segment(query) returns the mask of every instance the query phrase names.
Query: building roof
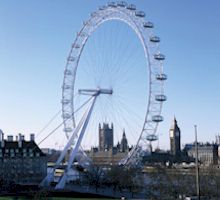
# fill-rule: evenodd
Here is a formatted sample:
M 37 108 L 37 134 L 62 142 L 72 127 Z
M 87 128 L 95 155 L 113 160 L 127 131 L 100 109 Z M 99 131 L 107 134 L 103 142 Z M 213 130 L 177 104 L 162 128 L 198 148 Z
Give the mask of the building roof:
M 21 147 L 19 147 L 19 142 L 17 141 L 10 141 L 4 140 L 4 144 L 3 146 L 1 141 L 0 148 L 1 150 L 2 148 L 2 151 L 3 155 L 6 149 L 7 149 L 11 150 L 9 149 L 18 149 L 19 151 L 19 153 L 21 153 L 23 149 L 31 150 L 29 149 L 31 149 L 34 154 L 37 153 L 39 153 L 40 156 L 46 156 L 41 150 L 35 142 L 36 141 L 21 141 Z

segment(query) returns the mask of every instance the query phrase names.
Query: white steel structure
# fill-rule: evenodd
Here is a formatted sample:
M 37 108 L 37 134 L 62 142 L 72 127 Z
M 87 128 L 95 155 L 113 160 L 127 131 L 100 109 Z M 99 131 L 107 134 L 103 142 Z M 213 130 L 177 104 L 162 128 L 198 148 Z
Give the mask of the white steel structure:
M 43 182 L 44 185 L 50 183 L 53 177 L 54 170 L 59 166 L 68 150 L 71 149 L 71 151 L 66 171 L 60 181 L 55 188 L 63 188 L 66 182 L 68 172 L 72 164 L 74 159 L 76 159 L 82 164 L 88 164 L 89 160 L 81 147 L 81 142 L 96 101 L 97 97 L 102 95 L 108 97 L 108 95 L 114 95 L 114 88 L 91 88 L 83 88 L 79 91 L 76 91 L 75 84 L 79 62 L 84 48 L 88 40 L 93 33 L 102 24 L 114 20 L 118 20 L 128 25 L 137 35 L 142 45 L 145 56 L 146 63 L 146 67 L 148 71 L 149 89 L 150 90 L 145 92 L 148 93 L 148 98 L 146 114 L 142 124 L 143 125 L 141 131 L 137 137 L 138 138 L 136 144 L 126 157 L 121 160 L 119 164 L 128 165 L 137 164 L 141 155 L 143 154 L 146 149 L 146 142 L 147 138 L 155 137 L 157 128 L 159 122 L 163 121 L 163 117 L 161 115 L 162 103 L 167 100 L 164 94 L 164 82 L 167 78 L 163 71 L 163 63 L 165 56 L 159 52 L 159 46 L 160 38 L 154 35 L 152 31 L 154 26 L 153 23 L 145 20 L 145 12 L 137 10 L 135 5 L 130 5 L 125 2 L 119 1 L 121 2 L 111 2 L 107 5 L 101 7 L 96 11 L 92 13 L 90 18 L 84 23 L 81 29 L 78 33 L 67 58 L 62 89 L 62 114 L 64 125 L 64 131 L 69 141 L 64 149 L 53 170 L 48 175 Z M 90 101 L 91 104 L 82 118 L 77 124 L 75 119 L 74 94 L 77 92 L 91 96 Z

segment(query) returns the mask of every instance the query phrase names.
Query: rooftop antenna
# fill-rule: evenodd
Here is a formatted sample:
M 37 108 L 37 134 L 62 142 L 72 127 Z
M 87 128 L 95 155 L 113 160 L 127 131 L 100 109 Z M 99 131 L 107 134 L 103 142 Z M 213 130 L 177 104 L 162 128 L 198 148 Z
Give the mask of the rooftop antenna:
M 198 149 L 197 134 L 197 125 L 194 125 L 195 133 L 195 143 L 196 157 L 196 189 L 198 200 L 200 200 L 200 187 L 199 176 L 199 172 L 198 157 Z

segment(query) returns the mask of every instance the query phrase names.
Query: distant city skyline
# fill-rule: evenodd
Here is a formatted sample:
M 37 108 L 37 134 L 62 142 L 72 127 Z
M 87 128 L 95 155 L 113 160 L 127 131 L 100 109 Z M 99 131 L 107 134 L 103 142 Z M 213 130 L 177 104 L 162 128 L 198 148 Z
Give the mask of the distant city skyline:
M 31 1 L 23 0 L 18 2 L 10 0 L 5 1 L 1 0 L 0 5 L 0 72 L 1 76 L 0 83 L 1 98 L 0 109 L 0 128 L 8 135 L 16 135 L 21 132 L 27 136 L 31 133 L 38 133 L 45 125 L 61 108 L 61 88 L 66 58 L 71 45 L 81 27 L 84 20 L 88 19 L 90 13 L 109 1 L 72 1 L 68 0 L 63 2 L 57 0 L 53 1 Z M 155 26 L 154 33 L 160 37 L 162 41 L 160 45 L 161 52 L 166 55 L 164 70 L 168 76 L 168 80 L 165 84 L 165 90 L 168 100 L 164 103 L 162 113 L 164 120 L 159 126 L 158 130 L 159 136 L 159 146 L 163 149 L 169 149 L 169 130 L 175 115 L 181 130 L 181 143 L 185 144 L 194 141 L 194 124 L 198 126 L 198 140 L 203 142 L 215 140 L 215 135 L 220 132 L 218 112 L 218 103 L 220 99 L 219 84 L 220 63 L 219 59 L 220 51 L 220 42 L 219 38 L 220 32 L 220 15 L 219 11 L 220 3 L 216 0 L 211 2 L 191 1 L 178 2 L 173 0 L 164 1 L 137 1 L 127 1 L 136 5 L 138 9 L 145 11 L 147 20 L 154 22 Z M 55 147 L 56 139 L 64 132 L 60 129 L 49 142 L 43 143 L 42 147 L 48 146 Z M 45 135 L 62 121 L 61 115 L 49 128 Z M 63 137 L 61 143 L 65 144 L 65 138 Z M 154 146 L 158 146 L 156 141 Z

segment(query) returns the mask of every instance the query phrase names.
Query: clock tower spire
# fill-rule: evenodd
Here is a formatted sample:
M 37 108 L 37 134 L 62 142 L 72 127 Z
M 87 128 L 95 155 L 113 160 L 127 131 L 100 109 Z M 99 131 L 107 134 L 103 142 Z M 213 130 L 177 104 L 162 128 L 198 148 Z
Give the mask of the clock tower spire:
M 180 132 L 181 132 L 179 127 L 178 126 L 176 118 L 174 116 L 174 118 L 173 122 L 169 131 L 170 135 L 170 146 L 171 154 L 175 156 L 180 156 L 181 152 L 180 143 L 180 139 L 181 137 Z

